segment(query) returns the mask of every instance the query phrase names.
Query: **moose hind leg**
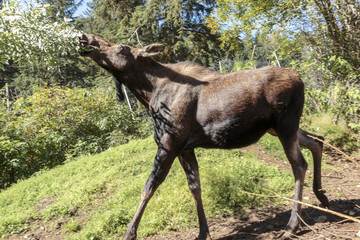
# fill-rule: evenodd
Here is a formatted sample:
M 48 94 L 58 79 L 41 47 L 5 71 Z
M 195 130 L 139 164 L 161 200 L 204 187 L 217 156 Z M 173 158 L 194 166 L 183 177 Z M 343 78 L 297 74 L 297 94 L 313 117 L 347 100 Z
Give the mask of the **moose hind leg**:
M 139 225 L 142 216 L 148 203 L 156 190 L 159 186 L 165 179 L 167 175 L 176 156 L 176 154 L 172 154 L 168 151 L 162 148 L 159 148 L 157 154 L 155 158 L 153 169 L 144 187 L 143 192 L 141 196 L 141 200 L 137 210 L 131 222 L 123 239 L 126 240 L 135 240 L 137 235 L 137 229 Z
M 299 129 L 298 134 L 300 145 L 307 148 L 311 151 L 313 158 L 314 167 L 313 190 L 316 196 L 319 200 L 324 206 L 325 207 L 329 207 L 329 203 L 328 199 L 325 194 L 325 192 L 322 188 L 321 177 L 321 167 L 323 144 L 318 140 L 317 139 L 323 140 L 323 137 L 317 136 L 313 134 L 307 132 L 301 129 Z
M 289 133 L 289 129 L 282 129 L 281 131 L 277 131 L 277 134 L 282 144 L 287 157 L 291 165 L 292 169 L 295 179 L 295 190 L 294 201 L 302 201 L 302 196 L 304 183 L 305 175 L 307 168 L 307 164 L 301 152 L 296 130 L 294 133 Z M 295 233 L 299 226 L 300 221 L 298 215 L 300 216 L 301 212 L 301 206 L 298 202 L 294 202 L 292 211 L 291 212 L 291 216 L 285 230 L 291 233 Z
M 190 190 L 196 203 L 196 205 L 198 216 L 200 228 L 200 232 L 197 239 L 202 240 L 211 239 L 203 207 L 201 195 L 201 190 L 199 173 L 197 160 L 195 156 L 194 150 L 184 150 L 179 156 L 179 160 L 186 174 L 189 187 Z

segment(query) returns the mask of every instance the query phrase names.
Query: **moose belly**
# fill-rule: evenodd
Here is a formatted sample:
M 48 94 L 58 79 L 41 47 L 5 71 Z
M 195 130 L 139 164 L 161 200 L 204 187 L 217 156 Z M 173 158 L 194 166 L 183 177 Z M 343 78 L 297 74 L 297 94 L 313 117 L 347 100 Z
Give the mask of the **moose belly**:
M 219 122 L 214 122 L 206 125 L 202 127 L 202 130 L 193 135 L 192 139 L 188 143 L 188 147 L 218 148 L 222 148 L 226 149 L 233 148 L 237 148 L 247 146 L 256 142 L 264 135 L 271 126 L 270 120 L 262 119 L 253 120 L 248 121 L 237 119 L 230 119 Z
M 195 142 L 201 147 L 208 148 L 236 148 L 246 146 L 256 142 L 265 134 L 267 130 L 273 127 L 272 116 L 273 115 L 272 108 L 263 96 L 258 93 L 254 93 L 239 89 L 231 89 L 225 94 L 216 93 L 212 98 L 208 98 L 204 100 L 199 100 L 196 117 L 197 122 L 201 130 L 197 131 Z

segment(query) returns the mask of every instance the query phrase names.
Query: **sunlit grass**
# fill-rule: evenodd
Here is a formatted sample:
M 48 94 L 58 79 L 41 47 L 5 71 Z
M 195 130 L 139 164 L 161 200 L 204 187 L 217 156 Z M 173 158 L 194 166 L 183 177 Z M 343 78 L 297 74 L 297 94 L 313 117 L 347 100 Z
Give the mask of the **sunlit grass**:
M 0 236 L 4 236 L 36 227 L 34 220 L 44 221 L 49 226 L 58 221 L 66 221 L 64 232 L 68 233 L 68 239 L 105 239 L 115 239 L 123 235 L 138 205 L 143 186 L 151 170 L 153 159 L 156 153 L 156 144 L 149 138 L 144 140 L 138 140 L 109 150 L 97 155 L 83 157 L 32 177 L 19 183 L 0 193 Z M 196 152 L 199 162 L 205 210 L 208 217 L 213 217 L 241 212 L 243 208 L 259 206 L 269 199 L 248 195 L 241 191 L 246 191 L 258 193 L 265 193 L 264 188 L 287 194 L 294 184 L 290 172 L 283 172 L 269 166 L 255 158 L 253 154 L 239 150 L 212 150 L 198 149 Z M 142 236 L 164 231 L 183 228 L 197 223 L 197 219 L 195 205 L 187 185 L 185 173 L 176 159 L 166 181 L 161 185 L 148 205 L 139 228 L 139 235 Z M 42 206 L 46 199 L 47 205 Z

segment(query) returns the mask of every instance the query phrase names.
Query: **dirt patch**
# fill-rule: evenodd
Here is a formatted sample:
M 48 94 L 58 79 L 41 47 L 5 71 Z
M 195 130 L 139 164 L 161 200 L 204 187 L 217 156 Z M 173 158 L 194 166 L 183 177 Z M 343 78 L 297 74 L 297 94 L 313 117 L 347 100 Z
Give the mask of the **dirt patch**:
M 240 216 L 231 216 L 218 219 L 209 219 L 209 229 L 213 240 L 262 239 L 260 240 L 276 239 L 284 229 L 290 216 L 291 208 L 290 202 L 288 205 L 280 205 L 270 204 L 261 208 L 250 209 Z M 331 167 L 323 170 L 323 187 L 330 202 L 330 209 L 354 217 L 360 218 L 360 170 L 356 165 L 337 153 L 325 150 L 324 159 Z M 360 239 L 360 224 L 352 222 L 331 214 L 308 207 L 304 207 L 302 213 L 303 222 L 296 236 L 291 237 L 294 239 Z M 244 149 L 244 151 L 250 151 L 268 164 L 276 166 L 280 169 L 290 170 L 290 164 L 271 155 L 259 145 L 253 145 Z M 196 239 L 199 229 L 195 226 L 190 229 L 142 238 L 142 240 L 183 240 Z M 310 186 L 305 186 L 304 193 L 304 202 L 319 206 L 319 202 L 313 193 L 311 187 L 311 183 Z M 312 166 L 310 166 L 306 176 L 312 176 Z
M 38 204 L 38 212 L 40 213 L 46 208 L 54 203 L 55 203 L 55 197 L 49 197 L 45 198 L 39 201 Z
M 31 226 L 37 226 L 32 229 L 31 230 L 24 233 L 11 235 L 7 240 L 44 240 L 42 239 L 54 240 L 65 239 L 65 238 L 67 234 L 62 229 L 64 225 L 64 222 L 60 221 L 53 225 L 48 225 L 45 221 L 41 220 L 37 220 L 33 222 L 32 221 Z
M 92 209 L 86 209 L 88 208 L 82 209 L 77 208 L 72 211 L 71 216 L 67 216 L 62 218 L 57 219 L 55 222 L 53 221 L 46 222 L 48 221 L 40 219 L 38 220 L 30 220 L 29 225 L 32 229 L 27 231 L 19 234 L 14 234 L 5 239 L 7 240 L 57 240 L 66 239 L 72 233 L 67 230 L 66 224 L 67 225 L 69 221 L 76 221 L 79 226 L 79 230 L 82 228 L 83 224 L 90 220 L 89 213 Z

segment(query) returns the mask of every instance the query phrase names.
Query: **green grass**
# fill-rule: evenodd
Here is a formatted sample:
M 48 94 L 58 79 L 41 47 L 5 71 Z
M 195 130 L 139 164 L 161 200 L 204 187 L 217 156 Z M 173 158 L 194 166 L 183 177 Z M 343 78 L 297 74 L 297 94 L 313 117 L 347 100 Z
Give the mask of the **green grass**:
M 65 222 L 63 231 L 68 235 L 67 239 L 115 239 L 124 234 L 127 226 L 136 210 L 144 184 L 150 172 L 156 151 L 156 144 L 149 138 L 144 140 L 137 140 L 93 156 L 85 156 L 73 161 L 68 162 L 51 170 L 42 172 L 28 179 L 13 185 L 0 193 L 0 239 L 12 234 L 39 227 L 35 224 L 40 221 L 48 226 L 54 226 L 58 222 Z M 239 150 L 212 150 L 198 149 L 196 152 L 199 162 L 205 210 L 208 217 L 215 217 L 227 214 L 240 213 L 243 208 L 259 206 L 270 199 L 244 194 L 241 190 L 257 193 L 267 194 L 263 189 L 270 189 L 283 194 L 288 194 L 293 186 L 293 178 L 289 172 L 280 171 L 273 167 L 267 166 L 250 153 Z M 197 223 L 195 204 L 188 189 L 185 175 L 180 165 L 176 160 L 166 180 L 159 188 L 148 205 L 140 225 L 138 234 L 142 236 L 170 230 L 183 228 Z

